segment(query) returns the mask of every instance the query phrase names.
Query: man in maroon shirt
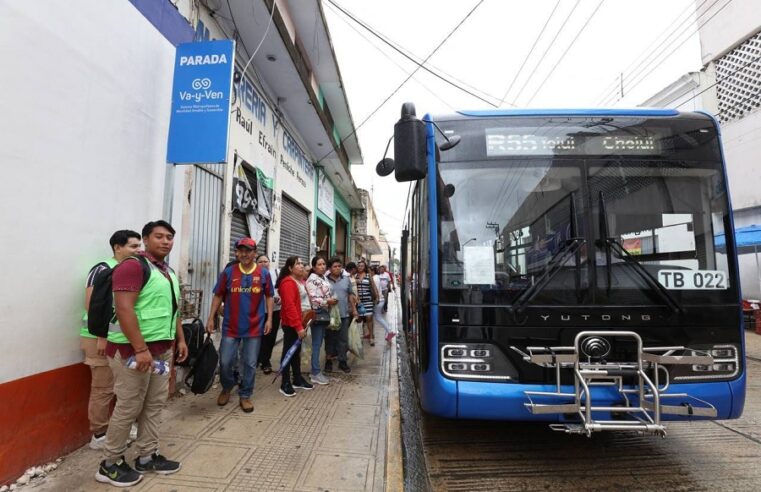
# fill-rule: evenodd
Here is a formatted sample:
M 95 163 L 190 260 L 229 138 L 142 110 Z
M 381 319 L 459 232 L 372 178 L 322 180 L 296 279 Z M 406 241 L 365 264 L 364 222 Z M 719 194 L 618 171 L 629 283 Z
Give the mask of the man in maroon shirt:
M 188 352 L 177 310 L 178 299 L 174 288 L 177 284 L 177 278 L 164 260 L 172 248 L 175 231 L 169 223 L 159 220 L 145 225 L 141 234 L 146 251 L 140 255 L 145 258 L 127 258 L 115 268 L 112 275 L 114 303 L 121 333 L 109 333 L 109 341 L 106 347 L 106 354 L 114 376 L 114 390 L 117 402 L 109 424 L 104 448 L 105 456 L 95 476 L 97 481 L 123 487 L 134 485 L 142 479 L 142 473 L 151 471 L 164 475 L 179 471 L 181 463 L 168 460 L 159 453 L 158 431 L 161 411 L 167 401 L 169 375 L 153 373 L 154 360 L 170 364 L 174 352 L 172 348 L 176 344 L 178 362 L 186 360 Z M 138 454 L 134 470 L 124 459 L 130 427 L 136 419 L 138 423 L 138 435 L 135 444 Z M 142 262 L 148 262 L 150 274 L 145 283 Z M 176 326 L 166 329 L 163 320 L 171 321 L 176 316 Z M 135 363 L 134 367 L 129 366 L 132 359 Z

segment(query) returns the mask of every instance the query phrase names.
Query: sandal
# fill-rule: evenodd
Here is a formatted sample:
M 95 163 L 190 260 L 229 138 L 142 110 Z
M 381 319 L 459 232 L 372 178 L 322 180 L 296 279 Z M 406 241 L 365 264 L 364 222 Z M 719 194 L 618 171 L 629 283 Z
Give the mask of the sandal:
M 375 346 L 375 341 L 374 337 L 371 337 L 370 340 L 370 346 Z

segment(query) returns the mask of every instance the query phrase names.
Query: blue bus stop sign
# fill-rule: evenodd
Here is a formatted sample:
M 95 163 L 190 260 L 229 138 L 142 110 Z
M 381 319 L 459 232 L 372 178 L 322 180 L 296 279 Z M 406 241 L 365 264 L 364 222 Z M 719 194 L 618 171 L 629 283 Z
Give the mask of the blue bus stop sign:
M 167 162 L 175 164 L 188 163 L 217 163 L 226 161 L 230 114 L 230 100 L 234 62 L 234 41 L 230 40 L 184 43 L 177 46 L 172 94 L 172 103 L 167 154 Z

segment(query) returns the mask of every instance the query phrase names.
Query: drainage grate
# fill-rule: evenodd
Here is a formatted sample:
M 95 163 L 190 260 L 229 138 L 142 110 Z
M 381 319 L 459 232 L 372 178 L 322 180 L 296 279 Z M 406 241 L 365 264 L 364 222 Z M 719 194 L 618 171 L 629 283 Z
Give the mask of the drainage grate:
M 716 62 L 716 77 L 718 81 L 717 88 L 719 118 L 722 123 L 740 118 L 761 105 L 761 32 L 759 32 L 721 58 Z

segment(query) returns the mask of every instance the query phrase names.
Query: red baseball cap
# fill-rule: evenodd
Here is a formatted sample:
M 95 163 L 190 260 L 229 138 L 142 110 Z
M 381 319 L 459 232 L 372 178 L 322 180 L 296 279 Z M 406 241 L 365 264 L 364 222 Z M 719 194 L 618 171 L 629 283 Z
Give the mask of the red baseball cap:
M 253 250 L 255 250 L 257 246 L 256 241 L 251 238 L 247 237 L 245 237 L 236 241 L 235 246 L 236 250 L 238 248 L 247 248 Z

